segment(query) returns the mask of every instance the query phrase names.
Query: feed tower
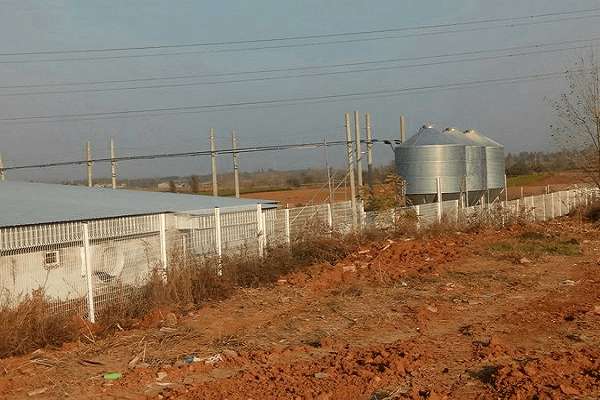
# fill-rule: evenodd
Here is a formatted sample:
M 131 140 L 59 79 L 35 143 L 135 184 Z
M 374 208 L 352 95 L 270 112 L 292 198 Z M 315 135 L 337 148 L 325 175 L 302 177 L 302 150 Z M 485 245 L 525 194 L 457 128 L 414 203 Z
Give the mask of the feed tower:
M 438 182 L 441 186 L 442 200 L 460 200 L 463 205 L 472 205 L 494 200 L 504 188 L 504 150 L 502 146 L 490 139 L 474 131 L 463 132 L 455 128 L 448 128 L 440 131 L 432 126 L 425 125 L 414 135 L 405 142 L 395 148 L 395 165 L 396 173 L 403 177 L 407 182 L 406 196 L 414 204 L 437 202 Z

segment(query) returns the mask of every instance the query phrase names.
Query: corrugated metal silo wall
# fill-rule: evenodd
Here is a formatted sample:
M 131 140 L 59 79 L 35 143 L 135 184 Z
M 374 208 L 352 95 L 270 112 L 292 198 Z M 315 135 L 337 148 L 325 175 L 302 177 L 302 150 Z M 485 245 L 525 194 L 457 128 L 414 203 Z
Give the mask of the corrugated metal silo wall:
M 463 133 L 467 138 L 486 147 L 487 169 L 487 185 L 489 189 L 500 189 L 504 188 L 504 177 L 505 173 L 504 154 L 504 147 L 491 139 L 473 130 L 468 130 Z
M 495 189 L 504 188 L 505 165 L 504 160 L 504 147 L 500 146 L 498 147 L 486 147 L 487 162 L 488 174 L 488 187 L 491 189 Z
M 487 159 L 486 148 L 482 146 L 466 146 L 466 158 L 467 188 L 470 192 L 474 190 L 478 191 L 487 189 Z
M 466 188 L 469 192 L 476 191 L 480 192 L 487 190 L 487 160 L 486 147 L 480 143 L 474 141 L 469 138 L 459 130 L 455 128 L 448 128 L 443 131 L 443 135 L 450 137 L 465 145 L 466 163 Z
M 441 178 L 442 190 L 443 194 L 460 193 L 462 179 L 466 172 L 466 158 L 464 145 L 442 145 L 408 146 L 402 146 L 395 147 L 395 163 L 396 173 L 403 177 L 407 182 L 407 195 L 424 194 L 437 194 L 436 177 Z

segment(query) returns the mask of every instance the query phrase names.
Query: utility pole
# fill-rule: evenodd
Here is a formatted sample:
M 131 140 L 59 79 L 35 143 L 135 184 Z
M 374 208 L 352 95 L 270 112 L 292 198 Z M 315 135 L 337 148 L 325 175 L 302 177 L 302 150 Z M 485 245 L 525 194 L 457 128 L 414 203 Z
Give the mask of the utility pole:
M 211 148 L 212 170 L 212 176 L 213 192 L 213 196 L 218 196 L 217 177 L 217 166 L 216 161 L 217 153 L 215 143 L 215 135 L 214 128 L 210 128 L 210 140 Z
M 238 161 L 237 142 L 237 135 L 235 131 L 235 129 L 232 133 L 233 164 L 234 174 L 235 197 L 238 198 L 240 197 L 239 184 L 239 172 Z
M 88 187 L 92 187 L 92 166 L 91 149 L 91 145 L 89 141 L 86 144 L 87 164 L 87 165 Z
M 116 189 L 117 185 L 116 184 L 116 161 L 115 154 L 114 141 L 112 138 L 110 141 L 111 162 L 111 168 L 112 188 Z
M 405 141 L 405 134 L 404 119 L 404 115 L 401 115 L 400 118 L 400 125 L 401 139 L 401 143 L 404 143 Z
M 359 115 L 358 110 L 354 110 L 355 127 L 356 147 L 356 153 L 357 175 L 358 179 L 357 183 L 359 192 L 361 190 L 363 185 L 362 178 L 362 156 L 361 149 L 360 134 L 360 130 Z
M 348 172 L 350 180 L 351 192 L 351 201 L 353 221 L 353 229 L 356 230 L 358 225 L 358 217 L 356 200 L 355 185 L 354 176 L 353 153 L 351 133 L 350 120 L 350 114 L 345 114 L 346 137 L 347 141 L 348 161 Z
M 2 156 L 0 154 L 0 181 L 4 181 L 5 179 L 5 174 L 3 162 Z
M 371 116 L 367 113 L 365 118 L 366 124 L 366 133 L 367 155 L 367 183 L 371 190 L 375 189 L 374 188 L 373 181 L 373 172 L 372 147 L 371 124 Z

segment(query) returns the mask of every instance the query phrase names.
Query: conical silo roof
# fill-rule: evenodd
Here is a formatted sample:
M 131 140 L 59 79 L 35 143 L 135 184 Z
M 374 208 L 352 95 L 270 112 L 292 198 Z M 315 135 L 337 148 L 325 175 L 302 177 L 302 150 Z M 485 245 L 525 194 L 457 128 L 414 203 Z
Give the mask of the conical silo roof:
M 484 145 L 487 147 L 505 147 L 503 146 L 497 142 L 485 136 L 474 130 L 467 130 L 464 132 L 464 136 L 473 141 L 476 142 L 481 143 L 479 144 Z
M 443 135 L 442 132 L 432 126 L 425 125 L 420 128 L 419 131 L 399 146 L 406 147 L 426 146 L 435 145 L 464 145 L 464 143 L 450 135 Z

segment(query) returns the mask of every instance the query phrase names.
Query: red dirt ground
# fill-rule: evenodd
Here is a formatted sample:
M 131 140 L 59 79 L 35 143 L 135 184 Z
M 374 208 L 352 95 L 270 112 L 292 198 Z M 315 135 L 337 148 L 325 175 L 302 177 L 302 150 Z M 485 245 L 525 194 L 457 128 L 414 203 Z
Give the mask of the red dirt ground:
M 553 192 L 581 187 L 589 186 L 590 181 L 584 172 L 578 171 L 563 171 L 565 172 L 555 173 L 542 181 L 534 182 L 522 187 L 508 187 L 509 196 L 509 200 L 520 198 L 522 196 L 531 196 L 543 194 L 549 189 L 550 192 Z M 502 194 L 501 199 L 504 200 L 504 194 Z
M 242 194 L 241 197 L 246 198 L 257 198 L 277 201 L 283 205 L 287 205 L 290 207 L 303 206 L 307 204 L 320 204 L 326 201 L 329 193 L 328 188 L 316 187 L 304 187 L 295 189 L 269 192 L 265 192 L 246 194 Z M 534 182 L 523 187 L 523 196 L 531 196 L 546 193 L 547 186 L 553 192 L 576 187 L 583 187 L 588 185 L 585 173 L 577 171 L 564 171 L 566 172 L 555 173 L 542 181 Z M 351 199 L 350 189 L 341 187 L 336 190 L 332 200 L 336 201 L 343 201 Z M 509 200 L 516 199 L 521 197 L 521 187 L 509 187 Z M 500 199 L 504 200 L 504 194 L 502 194 Z
M 458 234 L 436 239 L 411 239 L 379 242 L 354 250 L 350 256 L 334 265 L 320 264 L 280 280 L 275 286 L 261 289 L 240 289 L 234 297 L 175 318 L 165 310 L 158 310 L 140 322 L 138 329 L 120 332 L 105 340 L 96 339 L 91 329 L 79 342 L 66 344 L 60 350 L 41 349 L 27 356 L 0 360 L 0 398 L 17 399 L 237 399 L 359 400 L 392 399 L 524 399 L 598 398 L 600 394 L 600 232 L 597 227 L 575 220 L 562 219 L 543 225 L 516 226 L 505 231 Z M 506 253 L 499 244 L 517 240 L 519 233 L 536 231 L 580 247 L 579 255 L 540 256 Z M 106 373 L 121 373 L 120 379 L 105 379 Z
M 326 201 L 329 195 L 329 188 L 313 187 L 306 187 L 288 190 L 269 192 L 265 192 L 246 194 L 241 194 L 240 197 L 245 198 L 257 198 L 276 201 L 283 205 L 287 205 L 290 207 L 294 207 L 315 204 L 321 204 Z M 351 193 L 349 188 L 342 188 L 337 189 L 334 193 L 333 197 L 333 201 L 343 201 L 351 199 Z

